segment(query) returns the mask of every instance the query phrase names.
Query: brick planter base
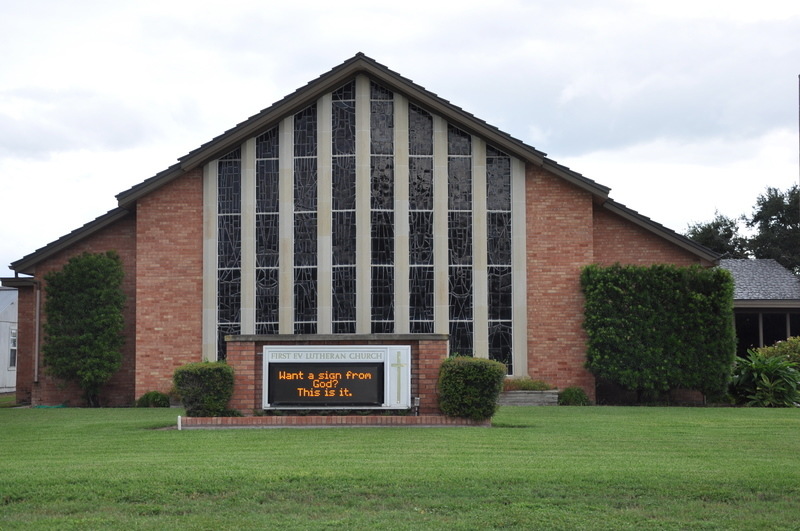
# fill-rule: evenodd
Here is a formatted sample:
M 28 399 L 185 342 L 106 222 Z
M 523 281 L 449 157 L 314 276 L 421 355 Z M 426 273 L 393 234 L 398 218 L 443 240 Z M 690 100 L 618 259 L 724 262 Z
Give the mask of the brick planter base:
M 358 416 L 341 416 L 335 415 L 327 416 L 310 415 L 306 416 L 264 416 L 242 417 L 178 417 L 178 429 L 270 428 L 284 428 L 288 427 L 301 428 L 344 427 L 457 427 L 462 426 L 491 427 L 491 420 L 481 421 L 474 421 L 466 419 L 452 418 L 436 415 L 404 416 L 370 415 Z

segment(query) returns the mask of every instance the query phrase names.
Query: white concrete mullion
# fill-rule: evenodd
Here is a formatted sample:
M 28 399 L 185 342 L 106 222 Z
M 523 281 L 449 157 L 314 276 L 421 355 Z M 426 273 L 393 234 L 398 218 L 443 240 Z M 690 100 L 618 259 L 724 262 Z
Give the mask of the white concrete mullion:
M 244 142 L 241 147 L 241 239 L 241 302 L 240 325 L 242 334 L 255 334 L 255 253 L 256 232 L 255 175 L 255 138 L 253 137 Z
M 217 257 L 217 203 L 218 199 L 217 184 L 218 162 L 214 160 L 205 165 L 203 169 L 203 286 L 202 349 L 202 359 L 208 361 L 216 361 L 217 357 Z
M 440 334 L 449 334 L 449 295 L 448 220 L 448 159 L 447 136 L 447 122 L 437 115 L 433 115 L 434 156 L 433 167 L 433 197 L 434 209 L 433 213 L 434 269 L 434 332 Z
M 408 100 L 400 94 L 395 94 L 394 99 L 394 215 L 395 238 L 394 261 L 394 307 L 395 333 L 409 333 L 409 153 L 408 122 Z
M 488 336 L 488 284 L 487 229 L 486 150 L 486 143 L 478 137 L 472 135 L 472 227 L 473 235 L 472 239 L 473 267 L 473 355 L 477 357 L 488 358 L 489 341 Z
M 279 334 L 294 334 L 294 144 L 293 139 L 294 117 L 290 116 L 281 121 L 279 128 Z
M 322 96 L 317 102 L 317 174 L 317 287 L 318 300 L 317 316 L 317 332 L 321 334 L 329 334 L 332 330 L 332 168 L 332 95 L 329 93 Z
M 371 155 L 370 138 L 370 79 L 360 74 L 356 79 L 356 229 L 357 233 L 356 252 L 356 333 L 367 334 L 371 332 L 371 211 L 370 193 L 371 189 L 370 174 L 370 159 Z
M 512 156 L 511 161 L 512 234 L 512 363 L 514 376 L 528 376 L 527 335 L 528 312 L 527 303 L 527 262 L 526 213 L 525 166 L 524 162 Z

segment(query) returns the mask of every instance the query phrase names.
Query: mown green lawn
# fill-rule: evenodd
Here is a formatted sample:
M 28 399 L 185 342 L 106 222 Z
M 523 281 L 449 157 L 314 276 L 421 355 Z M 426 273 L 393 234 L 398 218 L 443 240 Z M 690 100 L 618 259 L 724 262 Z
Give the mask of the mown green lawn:
M 509 407 L 500 409 L 491 428 L 357 428 L 185 431 L 153 429 L 176 424 L 177 409 L 0 409 L 0 529 L 231 529 L 254 528 L 311 529 L 644 529 L 800 529 L 800 410 L 712 408 Z

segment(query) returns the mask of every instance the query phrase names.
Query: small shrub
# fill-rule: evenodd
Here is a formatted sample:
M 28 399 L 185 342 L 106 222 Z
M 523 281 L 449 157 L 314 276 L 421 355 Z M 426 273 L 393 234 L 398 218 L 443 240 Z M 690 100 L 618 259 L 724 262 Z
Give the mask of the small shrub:
M 749 350 L 747 358 L 736 358 L 730 389 L 732 395 L 738 404 L 760 407 L 793 407 L 800 401 L 800 373 L 796 368 L 796 364 L 781 356 L 775 357 L 767 356 L 759 351 Z
M 170 407 L 170 399 L 167 394 L 157 391 L 149 391 L 141 396 L 136 402 L 136 407 L 142 408 L 157 407 Z
M 770 346 L 755 349 L 755 351 L 768 357 L 783 357 L 789 361 L 798 365 L 800 365 L 800 337 L 791 337 L 783 341 L 779 341 Z
M 567 387 L 558 394 L 558 404 L 566 406 L 586 406 L 590 405 L 589 398 L 583 389 L 579 387 Z
M 527 376 L 522 378 L 515 378 L 505 379 L 503 385 L 503 391 L 510 391 L 521 390 L 526 391 L 543 391 L 553 389 L 550 385 L 541 380 L 533 380 Z
M 440 367 L 438 384 L 440 408 L 445 415 L 470 419 L 478 421 L 490 419 L 497 409 L 497 400 L 501 391 L 506 372 L 505 365 L 496 361 L 480 358 L 456 356 L 446 359 Z
M 227 405 L 233 393 L 234 377 L 233 368 L 222 362 L 200 362 L 187 364 L 176 369 L 173 376 L 174 383 L 186 412 L 187 416 L 196 417 L 237 416 L 237 412 L 227 409 Z

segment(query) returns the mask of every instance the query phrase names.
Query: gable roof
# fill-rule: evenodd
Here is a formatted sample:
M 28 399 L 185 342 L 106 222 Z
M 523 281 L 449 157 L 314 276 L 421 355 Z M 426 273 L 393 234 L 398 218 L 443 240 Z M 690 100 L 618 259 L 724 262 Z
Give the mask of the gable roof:
M 718 262 L 720 267 L 730 271 L 734 279 L 734 307 L 800 307 L 800 279 L 773 259 L 723 259 Z
M 691 252 L 704 260 L 715 262 L 719 255 L 683 236 L 608 198 L 610 189 L 548 158 L 546 154 L 500 130 L 361 53 L 354 56 L 270 106 L 179 158 L 177 163 L 125 191 L 117 195 L 118 207 L 57 240 L 11 264 L 11 269 L 19 273 L 29 273 L 38 262 L 118 220 L 126 215 L 138 200 L 194 169 L 229 152 L 246 140 L 273 127 L 281 120 L 296 113 L 321 97 L 361 74 L 365 75 L 393 91 L 406 95 L 410 101 L 434 114 L 440 115 L 455 126 L 485 139 L 502 150 L 528 163 L 542 167 L 551 173 L 592 194 L 597 203 L 649 231 Z
M 607 199 L 610 189 L 546 157 L 546 154 L 487 123 L 363 54 L 358 54 L 270 106 L 178 159 L 178 163 L 155 176 L 117 195 L 120 206 L 125 206 L 184 173 L 223 155 L 238 146 L 247 139 L 262 133 L 275 125 L 284 118 L 294 114 L 315 101 L 324 94 L 332 91 L 360 74 L 364 74 L 380 84 L 395 92 L 403 93 L 415 104 L 435 114 L 439 115 L 460 128 L 482 137 L 505 152 L 531 163 L 545 167 L 551 172 L 603 199 Z

